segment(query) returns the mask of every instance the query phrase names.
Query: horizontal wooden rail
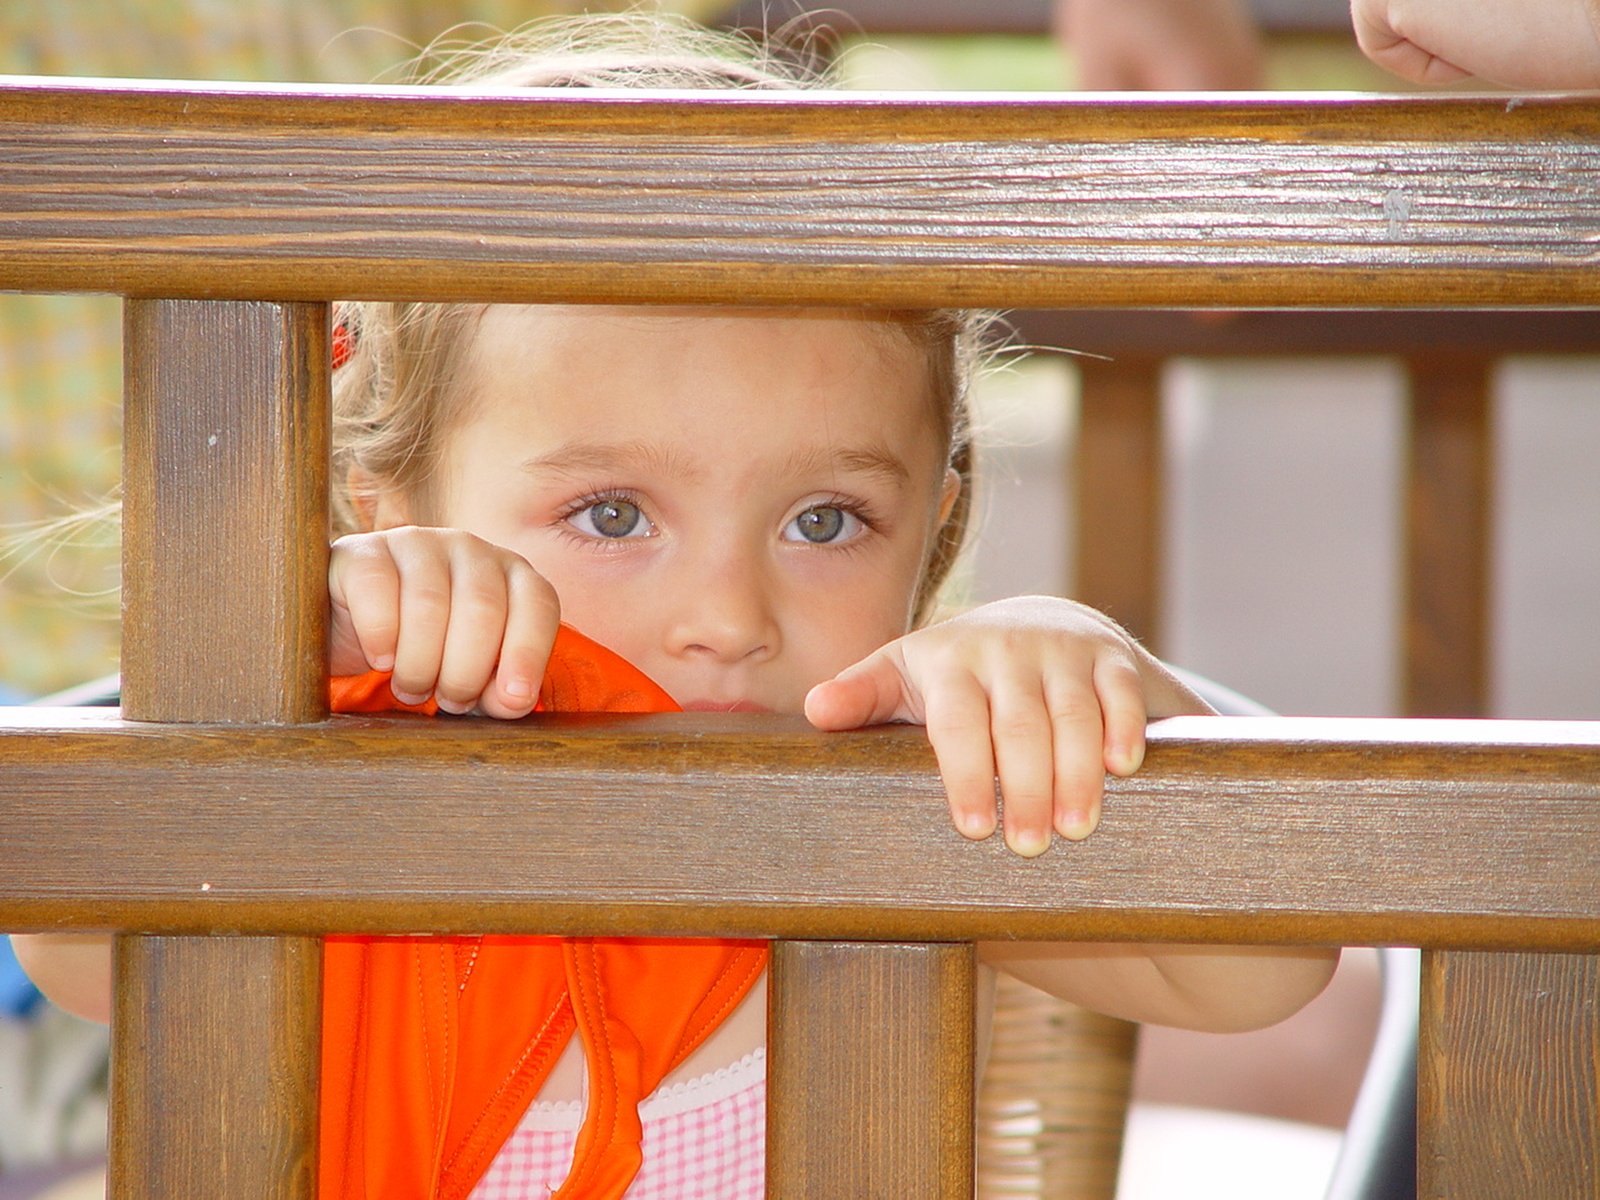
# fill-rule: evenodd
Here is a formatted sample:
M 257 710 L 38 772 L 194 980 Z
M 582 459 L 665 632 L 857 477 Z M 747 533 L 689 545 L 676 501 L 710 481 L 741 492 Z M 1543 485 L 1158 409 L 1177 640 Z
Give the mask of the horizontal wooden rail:
M 1030 346 L 1063 347 L 1123 362 L 1161 363 L 1179 357 L 1261 357 L 1382 355 L 1412 357 L 1469 356 L 1478 361 L 1521 355 L 1600 355 L 1600 315 L 1593 311 L 1331 311 L 1321 310 L 1205 312 L 1052 309 L 1019 311 L 1008 316 L 1020 342 Z
M 1376 942 L 1585 951 L 1600 949 L 1600 723 L 1435 722 L 1186 718 L 1155 725 L 1148 762 L 1134 779 L 1113 783 L 1103 826 L 1090 840 L 1023 861 L 994 839 L 969 844 L 951 830 L 932 755 L 921 729 L 888 728 L 847 735 L 821 735 L 793 719 L 677 715 L 628 718 L 535 718 L 522 724 L 351 717 L 296 727 L 145 725 L 73 710 L 39 710 L 0 730 L 0 928 L 116 928 L 168 933 L 469 932 L 716 934 L 840 940 L 1173 939 L 1199 942 Z
M 348 297 L 461 300 L 1052 306 L 1089 305 L 1540 307 L 1600 305 L 1600 107 L 1583 97 L 964 97 L 835 94 L 507 93 L 462 98 L 418 89 L 340 89 L 10 80 L 0 92 L 0 289 L 116 292 L 127 295 L 318 300 Z

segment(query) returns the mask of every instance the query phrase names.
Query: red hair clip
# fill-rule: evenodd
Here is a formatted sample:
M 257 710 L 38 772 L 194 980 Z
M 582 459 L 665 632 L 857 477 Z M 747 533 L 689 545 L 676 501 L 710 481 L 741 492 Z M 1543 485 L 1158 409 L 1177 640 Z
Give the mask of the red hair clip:
M 347 323 L 342 320 L 333 327 L 331 347 L 331 369 L 336 371 L 347 363 L 355 352 L 356 337 Z

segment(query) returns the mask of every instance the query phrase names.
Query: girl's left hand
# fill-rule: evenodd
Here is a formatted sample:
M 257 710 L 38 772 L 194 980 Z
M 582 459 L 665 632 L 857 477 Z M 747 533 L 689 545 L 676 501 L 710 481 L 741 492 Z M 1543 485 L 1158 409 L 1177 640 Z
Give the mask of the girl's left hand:
M 1032 857 L 1048 849 L 1052 829 L 1075 841 L 1087 837 L 1098 824 L 1105 773 L 1130 776 L 1144 760 L 1146 720 L 1185 713 L 1206 713 L 1207 706 L 1109 618 L 1081 604 L 1052 597 L 1022 597 L 986 605 L 955 619 L 905 635 L 811 690 L 805 702 L 806 717 L 819 729 L 840 730 L 893 721 L 925 724 L 940 767 L 956 829 L 974 840 L 989 836 L 996 828 L 996 781 L 1003 804 L 1005 842 L 1014 852 Z

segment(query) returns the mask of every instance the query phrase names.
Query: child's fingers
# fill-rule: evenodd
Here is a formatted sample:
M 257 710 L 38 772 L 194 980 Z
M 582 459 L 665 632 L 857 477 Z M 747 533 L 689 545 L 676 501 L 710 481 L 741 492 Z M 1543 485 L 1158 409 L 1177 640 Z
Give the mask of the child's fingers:
M 1121 657 L 1098 660 L 1093 671 L 1093 682 L 1103 720 L 1104 730 L 1103 762 L 1105 770 L 1119 776 L 1132 775 L 1144 760 L 1148 712 L 1143 681 L 1134 663 Z
M 1049 848 L 1054 814 L 1055 774 L 1052 723 L 1036 674 L 1032 678 L 1012 677 L 995 680 L 989 691 L 990 725 L 995 765 L 1003 807 L 1003 823 L 1007 847 L 1026 857 L 1035 857 Z
M 337 540 L 331 548 L 329 567 L 330 621 L 330 672 L 335 675 L 353 675 L 370 669 L 387 670 L 393 666 L 399 632 L 400 581 L 398 568 L 383 541 L 369 538 L 349 537 Z
M 488 715 L 499 718 L 526 716 L 536 701 L 560 620 L 560 604 L 553 587 L 522 558 L 512 555 L 506 567 L 508 610 L 494 678 L 480 700 L 481 709 Z
M 987 692 L 970 673 L 961 672 L 941 681 L 941 686 L 929 689 L 925 699 L 927 732 L 938 762 L 955 827 L 965 837 L 982 840 L 994 832 L 996 826 L 995 759 L 990 733 L 990 716 Z
M 439 675 L 451 612 L 451 568 L 448 554 L 429 530 L 391 530 L 389 542 L 399 573 L 399 629 L 390 691 L 404 703 L 422 703 L 433 692 Z
M 1046 688 L 1052 731 L 1054 767 L 1053 825 L 1057 832 L 1072 840 L 1086 839 L 1099 823 L 1104 784 L 1102 711 L 1097 696 L 1086 680 L 1062 674 L 1047 677 Z
M 471 710 L 490 683 L 506 629 L 508 602 L 506 573 L 499 554 L 481 543 L 459 542 L 452 546 L 449 561 L 449 610 L 434 695 L 443 711 L 461 714 Z
M 841 672 L 834 678 L 814 686 L 804 700 L 804 715 L 818 729 L 834 731 L 860 728 L 869 725 L 916 718 L 906 682 L 896 661 L 880 650 Z

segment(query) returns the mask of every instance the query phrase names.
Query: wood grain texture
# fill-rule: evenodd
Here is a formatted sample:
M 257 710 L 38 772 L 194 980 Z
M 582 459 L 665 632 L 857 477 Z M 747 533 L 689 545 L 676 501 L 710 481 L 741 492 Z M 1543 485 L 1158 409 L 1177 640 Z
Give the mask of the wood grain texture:
M 112 1200 L 155 1200 L 250 1197 L 309 1198 L 315 1195 L 315 1098 L 319 1069 L 321 948 L 315 939 L 217 937 L 208 939 L 125 936 L 117 939 L 109 1166 Z M 251 997 L 256 1022 L 240 1026 L 238 1005 L 226 1002 L 231 992 Z M 282 1120 L 285 1110 L 310 1119 Z
M 1023 310 L 1007 314 L 1022 344 L 1074 349 L 1119 360 L 1131 357 L 1275 357 L 1317 355 L 1494 356 L 1522 355 L 1600 355 L 1600 313 L 1589 311 L 1404 311 L 1318 310 L 1173 312 L 1169 311 Z
M 125 312 L 124 528 L 123 551 L 124 644 L 122 674 L 123 712 L 130 718 L 153 721 L 313 721 L 325 716 L 328 506 L 327 476 L 330 434 L 328 309 L 326 305 L 129 300 Z
M 767 1194 L 780 1197 L 929 1198 L 968 1200 L 973 1194 L 974 948 L 970 945 L 904 945 L 780 942 L 773 946 L 771 962 Z
M 830 736 L 791 718 L 692 714 L 535 718 L 524 722 L 344 717 L 306 727 L 148 726 L 64 710 L 24 712 L 0 733 L 0 928 L 135 928 L 157 932 L 488 931 L 750 935 L 828 940 L 1155 939 L 1589 949 L 1600 947 L 1600 723 L 1351 721 L 1271 718 L 1176 718 L 1153 726 L 1148 762 L 1135 778 L 1110 783 L 1104 823 L 1091 839 L 1022 861 L 996 839 L 972 843 L 955 835 L 924 731 L 900 726 Z
M 1600 1193 L 1600 959 L 1595 956 L 1434 952 L 1423 956 L 1423 1013 L 1419 1051 L 1418 1194 L 1426 1200 L 1502 1200 L 1506 1197 L 1536 1197 L 1540 1200 L 1589 1200 Z
M 164 301 L 130 301 L 125 312 L 125 387 L 122 692 L 125 716 L 138 722 L 199 722 L 246 747 L 251 736 L 229 722 L 305 722 L 325 717 L 329 419 L 329 337 L 327 305 Z M 308 1200 L 314 1195 L 321 955 L 316 938 L 161 938 L 122 936 L 117 939 L 109 1193 L 116 1200 L 256 1196 Z M 152 850 L 183 832 L 147 829 L 123 834 Z M 233 821 L 249 827 L 256 817 L 247 803 L 234 808 Z
M 1112 361 L 1080 359 L 1080 417 L 1072 473 L 1077 528 L 1073 596 L 1112 617 L 1159 655 L 1163 532 L 1164 460 L 1161 415 L 1161 363 L 1157 359 L 1120 357 Z
M 205 85 L 180 93 L 149 85 L 33 82 L 0 87 L 0 288 L 311 300 L 348 296 L 474 300 L 1036 306 L 1102 305 L 1515 307 L 1600 304 L 1600 111 L 1581 97 L 1238 98 L 910 97 L 744 93 L 687 99 L 641 93 L 444 96 L 413 91 Z
M 1488 713 L 1494 455 L 1490 379 L 1493 362 L 1483 354 L 1446 356 L 1416 354 L 1406 360 L 1410 392 L 1403 619 L 1403 712 L 1414 717 L 1477 717 Z

